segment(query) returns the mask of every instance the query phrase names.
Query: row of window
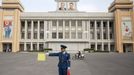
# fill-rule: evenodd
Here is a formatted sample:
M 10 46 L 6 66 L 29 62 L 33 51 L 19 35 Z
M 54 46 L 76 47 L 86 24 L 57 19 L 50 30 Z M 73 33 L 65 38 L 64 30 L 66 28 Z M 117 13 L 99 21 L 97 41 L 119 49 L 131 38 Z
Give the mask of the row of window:
M 102 44 L 101 46 L 101 44 L 97 44 L 96 47 L 97 45 L 97 49 L 96 50 L 98 51 L 102 51 Z M 115 48 L 115 47 L 112 43 L 110 46 L 110 50 L 112 52 L 114 52 Z M 104 49 L 103 50 L 106 51 L 108 51 L 109 49 L 108 48 L 108 44 L 104 44 L 103 48 L 104 46 Z M 91 49 L 95 49 L 95 45 L 96 44 L 91 44 Z
M 24 44 L 20 44 L 20 49 L 21 51 L 28 50 L 43 50 L 45 48 L 43 43 L 39 43 L 39 47 L 38 48 L 37 43 L 33 43 L 32 46 L 30 43 L 26 43 L 26 48 L 24 50 Z M 96 44 L 91 44 L 91 48 L 94 49 L 97 47 L 97 50 L 100 51 L 102 50 L 102 45 L 100 44 L 94 45 Z M 105 51 L 106 51 L 110 50 L 107 48 L 109 48 L 108 46 L 108 42 L 107 44 L 105 43 L 103 47 Z M 110 47 L 111 52 L 113 50 L 114 52 L 115 47 L 112 43 L 110 46 Z M 95 46 L 96 46 L 96 47 L 95 48 Z
M 70 24 L 72 29 L 72 27 L 76 27 L 76 22 L 78 26 L 78 28 L 82 28 L 83 24 L 82 26 L 83 22 L 82 24 L 83 21 L 75 21 L 77 20 L 70 21 L 66 21 L 66 19 L 63 23 L 63 20 L 57 20 L 59 21 L 54 20 L 53 22 L 52 20 L 52 27 L 55 28 L 56 28 L 58 24 L 58 27 L 62 28 L 65 23 L 65 28 L 67 28 L 69 27 Z M 98 27 L 99 29 L 102 25 L 105 29 L 108 25 L 109 23 L 109 27 L 112 28 L 113 28 L 113 24 L 114 26 L 113 21 L 108 21 L 110 22 L 106 21 L 91 21 L 90 24 L 89 23 L 91 29 L 94 28 L 95 28 L 95 24 L 97 29 Z M 44 29 L 45 23 L 44 25 L 44 21 L 35 21 L 34 20 L 33 25 L 34 30 L 38 29 L 38 24 L 40 28 L 40 29 Z M 30 21 L 26 22 L 28 24 L 25 24 L 25 22 L 26 21 L 22 21 L 21 24 L 21 28 L 22 30 L 25 29 L 25 25 L 26 25 L 27 25 L 27 29 L 31 29 L 32 27 L 31 28 L 32 24 L 32 21 Z M 84 21 L 85 27 L 84 26 L 85 30 L 88 30 L 88 23 L 87 22 L 89 21 Z M 45 24 L 49 25 L 47 26 L 47 30 L 49 30 L 49 28 L 52 28 L 48 26 L 51 24 L 50 21 L 46 21 L 48 22 Z
M 70 32 L 65 32 L 65 36 L 64 34 L 65 39 L 69 39 L 71 37 L 71 39 L 77 39 L 75 38 L 79 39 L 83 39 L 81 38 L 85 37 L 85 39 L 89 38 L 87 37 L 88 33 L 86 33 L 78 32 L 76 36 L 76 32 L 71 32 L 71 34 L 70 36 Z M 56 32 L 52 32 L 52 39 L 58 39 L 56 38 L 60 39 L 63 39 L 63 32 L 58 32 L 58 33 Z M 110 33 L 108 37 L 107 33 L 103 33 L 103 39 L 108 39 L 109 36 L 109 39 L 114 39 L 114 37 L 113 33 Z M 38 39 L 38 34 L 39 33 L 35 32 L 33 34 L 33 39 Z M 95 39 L 95 33 L 91 32 L 90 35 L 90 39 Z M 31 39 L 32 38 L 31 33 L 32 32 L 28 32 L 27 35 L 26 39 L 27 37 L 27 39 Z M 44 37 L 44 32 L 41 32 L 39 37 L 40 39 L 44 39 L 45 35 Z M 101 39 L 102 36 L 101 33 L 97 33 L 96 37 L 97 35 L 97 39 Z M 25 39 L 25 33 L 23 31 L 21 34 L 21 39 Z M 50 38 L 48 37 L 50 36 L 48 32 L 47 35 L 48 33 L 47 37 Z M 86 35 L 83 36 L 84 33 Z
M 58 30 L 58 33 L 56 33 L 57 27 L 58 24 L 59 28 L 59 29 L 64 26 L 62 25 L 65 24 L 65 28 L 68 28 L 68 30 L 65 29 L 65 36 L 64 34 L 65 39 L 69 39 L 71 36 L 71 39 L 83 39 L 81 38 L 85 37 L 85 39 L 89 37 L 87 37 L 88 33 L 84 33 L 85 35 L 84 37 L 83 35 L 83 31 L 82 33 L 83 26 L 82 28 L 83 21 L 85 26 L 84 29 L 85 27 L 85 31 L 88 31 L 88 24 L 87 22 L 89 21 L 84 21 L 78 20 L 80 21 L 72 20 L 73 21 L 65 20 L 66 21 L 61 20 L 55 21 L 57 20 L 53 20 L 52 22 L 51 20 L 51 24 L 50 21 L 47 21 L 47 31 L 50 31 L 52 29 L 52 32 L 53 33 L 47 33 L 47 36 L 45 37 L 54 39 L 58 38 L 56 39 L 63 39 L 63 29 L 61 30 Z M 33 22 L 33 33 L 32 33 L 33 35 L 33 39 L 44 39 L 45 35 L 44 34 L 44 21 L 22 21 L 21 24 L 21 39 L 25 39 L 25 35 L 25 33 L 27 37 L 26 37 L 27 39 L 31 39 L 32 38 L 31 35 L 31 26 Z M 109 30 L 108 29 L 107 27 L 109 23 L 109 27 L 110 33 L 109 32 L 110 39 L 113 39 L 113 22 L 111 21 L 91 21 L 90 23 L 91 29 L 90 36 L 91 34 L 90 38 L 93 39 L 95 39 L 95 33 L 94 31 L 96 26 L 97 34 L 96 32 L 97 39 L 100 39 L 101 37 L 101 33 L 97 33 L 100 32 L 101 32 L 101 25 L 103 25 L 103 30 L 104 34 L 103 32 L 104 39 L 108 39 L 108 32 L 105 32 Z M 25 32 L 25 25 L 28 25 L 27 30 L 27 35 Z M 78 31 L 76 34 L 76 22 L 78 26 Z M 69 32 L 69 27 L 71 24 L 71 34 L 69 33 L 70 31 Z M 40 35 L 39 37 L 38 35 L 38 30 Z M 54 28 L 51 28 L 51 26 L 50 26 L 52 23 L 52 27 Z M 55 30 L 53 30 L 54 29 L 55 27 Z M 28 24 L 25 24 L 26 23 Z M 38 26 L 39 25 L 41 26 Z M 79 30 L 80 29 L 82 30 Z
M 32 46 L 33 49 L 32 50 L 42 50 L 44 49 L 44 44 L 39 44 L 39 48 L 38 48 L 36 43 L 31 45 L 29 42 L 28 44 L 27 42 L 26 46 L 26 50 L 27 50 L 31 50 L 31 47 Z M 24 44 L 20 44 L 20 50 L 23 51 L 25 50 L 24 48 Z

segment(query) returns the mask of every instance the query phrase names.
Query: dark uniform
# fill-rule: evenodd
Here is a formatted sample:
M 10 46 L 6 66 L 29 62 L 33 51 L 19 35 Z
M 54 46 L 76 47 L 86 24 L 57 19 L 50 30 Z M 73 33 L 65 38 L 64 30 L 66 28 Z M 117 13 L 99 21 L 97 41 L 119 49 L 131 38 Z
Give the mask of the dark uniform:
M 58 56 L 59 58 L 58 69 L 59 67 L 59 75 L 67 75 L 67 70 L 69 66 L 70 68 L 70 54 L 64 51 L 65 52 L 53 53 L 49 53 L 49 56 Z M 62 45 L 61 44 L 61 48 L 68 48 L 66 46 Z

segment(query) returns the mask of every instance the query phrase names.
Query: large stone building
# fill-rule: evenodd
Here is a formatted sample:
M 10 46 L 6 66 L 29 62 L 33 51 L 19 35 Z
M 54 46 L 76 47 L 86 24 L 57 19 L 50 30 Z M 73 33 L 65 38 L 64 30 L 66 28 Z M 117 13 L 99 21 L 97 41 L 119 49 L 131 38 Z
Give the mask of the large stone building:
M 92 48 L 99 51 L 117 51 L 121 53 L 126 52 L 134 52 L 134 19 L 133 2 L 128 0 L 116 0 L 111 4 L 109 8 L 109 12 L 102 13 L 98 12 L 92 13 L 94 12 L 82 12 L 77 10 L 77 4 L 79 0 L 55 0 L 57 3 L 57 7 L 56 11 L 48 12 L 24 12 L 24 8 L 21 4 L 20 0 L 3 0 L 2 4 L 0 7 L 0 52 L 3 52 L 7 50 L 11 50 L 12 52 L 23 51 L 32 50 L 30 51 L 37 50 L 41 50 L 45 48 L 51 48 L 54 50 L 58 50 L 60 49 L 60 45 L 63 44 L 68 46 L 67 50 L 71 52 L 76 52 L 74 51 L 82 50 L 85 48 Z

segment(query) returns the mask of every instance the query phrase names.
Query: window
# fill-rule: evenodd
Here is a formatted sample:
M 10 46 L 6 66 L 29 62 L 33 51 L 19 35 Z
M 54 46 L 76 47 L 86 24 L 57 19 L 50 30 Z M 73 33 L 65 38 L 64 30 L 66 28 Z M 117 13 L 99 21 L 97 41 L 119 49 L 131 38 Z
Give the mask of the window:
M 44 39 L 44 33 L 42 31 L 40 34 L 40 39 Z
M 104 20 L 103 25 L 104 28 L 107 27 L 107 21 L 106 23 Z
M 34 32 L 34 39 L 37 39 L 37 32 Z
M 91 44 L 91 49 L 95 49 L 95 44 Z
M 74 27 L 76 26 L 76 21 L 71 21 L 71 26 Z
M 63 27 L 63 20 L 60 20 L 59 23 L 59 27 Z
M 65 21 L 65 27 L 69 27 L 69 21 Z
M 89 30 L 88 29 L 87 21 L 83 21 L 85 22 L 85 31 Z
M 56 21 L 52 21 L 52 26 L 55 27 L 56 27 L 57 23 Z
M 27 51 L 28 50 L 30 50 L 31 46 L 30 44 L 26 44 Z
M 72 37 L 70 38 L 75 39 L 76 37 L 76 32 L 72 32 L 71 35 Z
M 52 34 L 52 38 L 55 39 L 57 38 L 57 36 L 56 32 L 53 32 Z
M 33 44 L 33 49 L 34 51 L 37 50 L 37 44 Z
M 78 39 L 82 39 L 82 32 L 78 32 Z
M 27 37 L 29 39 L 31 39 L 31 32 L 28 32 Z
M 78 27 L 82 27 L 82 21 L 78 21 Z
M 28 29 L 31 29 L 31 22 L 29 20 L 28 25 Z
M 49 22 L 51 21 L 47 21 L 47 31 L 49 31 Z
M 92 32 L 91 31 L 90 38 L 92 39 L 96 39 L 94 37 L 94 33 Z
M 107 39 L 107 37 L 106 33 L 102 34 L 104 35 L 104 39 Z
M 101 26 L 101 22 L 97 22 L 97 27 L 99 28 Z
M 59 39 L 63 39 L 63 33 L 61 31 L 59 34 Z
M 47 40 L 49 37 L 49 33 L 47 33 Z
M 91 28 L 90 26 L 91 30 L 94 26 L 94 22 L 90 22 L 90 23 Z
M 24 44 L 20 44 L 20 51 L 24 51 Z
M 21 39 L 24 39 L 25 37 L 25 33 L 23 31 L 21 34 Z
M 65 39 L 69 39 L 69 32 L 65 32 Z
M 21 23 L 21 29 L 24 29 L 25 27 L 25 22 L 23 20 Z
M 34 22 L 34 30 L 37 29 L 37 22 Z
M 39 44 L 39 50 L 43 50 L 43 44 Z
M 44 22 L 42 20 L 40 24 L 40 29 L 43 30 L 44 30 Z
M 113 35 L 114 34 L 110 33 L 110 39 L 113 39 Z
M 97 39 L 100 39 L 100 33 L 97 33 Z
M 114 26 L 112 21 L 110 21 L 110 26 L 109 24 L 110 28 Z

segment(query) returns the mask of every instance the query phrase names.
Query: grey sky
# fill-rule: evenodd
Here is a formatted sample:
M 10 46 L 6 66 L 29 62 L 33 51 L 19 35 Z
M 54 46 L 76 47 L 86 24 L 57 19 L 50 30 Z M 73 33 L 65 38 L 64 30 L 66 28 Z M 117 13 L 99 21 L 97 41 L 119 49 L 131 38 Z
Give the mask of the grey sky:
M 25 9 L 25 12 L 40 12 L 55 11 L 56 9 L 56 4 L 55 0 L 21 0 L 22 3 Z M 78 2 L 78 10 L 81 11 L 96 12 L 106 12 L 109 6 L 113 1 L 114 0 L 80 0 L 80 2 Z

